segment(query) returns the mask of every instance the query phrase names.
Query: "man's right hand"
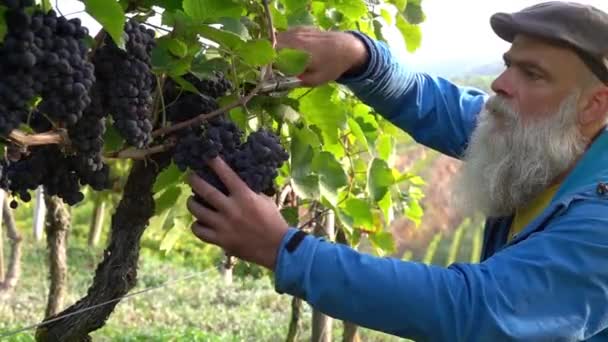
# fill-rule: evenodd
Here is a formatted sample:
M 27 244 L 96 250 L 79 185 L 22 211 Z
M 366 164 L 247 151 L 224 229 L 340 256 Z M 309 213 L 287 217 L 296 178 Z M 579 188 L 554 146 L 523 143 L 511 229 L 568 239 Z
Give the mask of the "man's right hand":
M 311 57 L 308 65 L 304 72 L 299 76 L 305 86 L 315 86 L 324 84 L 336 80 L 344 74 L 355 72 L 366 64 L 369 57 L 365 45 L 358 38 L 351 34 L 346 32 L 323 31 L 310 27 L 297 27 L 284 32 L 277 33 L 277 49 L 288 48 L 303 50 L 310 54 Z

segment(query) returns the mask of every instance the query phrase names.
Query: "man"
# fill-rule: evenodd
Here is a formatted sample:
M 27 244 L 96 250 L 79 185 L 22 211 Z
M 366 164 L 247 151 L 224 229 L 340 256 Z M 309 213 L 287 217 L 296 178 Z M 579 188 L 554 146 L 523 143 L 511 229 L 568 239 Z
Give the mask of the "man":
M 250 191 L 219 158 L 210 163 L 232 194 L 225 196 L 194 175 L 189 179 L 194 190 L 219 210 L 213 213 L 190 200 L 189 209 L 201 223 L 193 225 L 193 233 L 202 240 L 222 247 L 230 253 L 274 270 L 276 291 L 297 296 L 331 316 L 391 334 L 422 341 L 608 341 L 608 128 L 608 14 L 588 6 L 559 1 L 532 6 L 514 14 L 499 13 L 491 17 L 491 26 L 499 37 L 513 43 L 504 56 L 506 69 L 492 84 L 493 96 L 409 69 L 390 52 L 385 45 L 357 32 L 321 32 L 311 29 L 295 29 L 279 35 L 280 46 L 304 49 L 313 57 L 302 79 L 309 87 L 336 80 L 352 89 L 357 96 L 424 145 L 465 161 L 455 192 L 463 210 L 479 210 L 487 215 L 482 261 L 478 264 L 457 263 L 445 268 L 363 254 L 341 245 L 334 244 L 289 228 L 271 201 Z

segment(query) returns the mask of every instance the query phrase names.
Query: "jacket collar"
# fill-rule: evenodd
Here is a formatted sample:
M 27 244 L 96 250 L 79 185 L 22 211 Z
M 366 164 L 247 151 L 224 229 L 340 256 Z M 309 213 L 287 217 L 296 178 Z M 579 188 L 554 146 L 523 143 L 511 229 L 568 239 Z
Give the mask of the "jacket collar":
M 597 187 L 600 182 L 608 182 L 608 126 L 606 126 L 593 142 L 587 151 L 583 155 L 577 164 L 567 176 L 555 195 L 553 201 L 561 200 L 566 196 L 581 192 L 582 188 L 587 189 L 591 187 Z

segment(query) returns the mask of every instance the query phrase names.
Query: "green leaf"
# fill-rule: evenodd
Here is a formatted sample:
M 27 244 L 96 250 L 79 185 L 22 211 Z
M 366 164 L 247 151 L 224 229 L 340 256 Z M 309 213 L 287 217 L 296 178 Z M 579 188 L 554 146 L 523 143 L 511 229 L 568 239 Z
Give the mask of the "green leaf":
M 310 55 L 304 51 L 288 48 L 283 49 L 279 50 L 275 63 L 275 67 L 280 71 L 287 75 L 292 76 L 298 75 L 304 72 L 308 64 L 310 59 Z
M 352 134 L 354 135 L 356 144 L 371 152 L 367 139 L 367 138 L 363 132 L 358 122 L 351 118 L 348 118 L 348 126 Z
M 233 0 L 183 0 L 183 6 L 185 13 L 192 17 L 195 21 L 206 22 L 210 19 L 215 19 L 225 17 L 240 18 L 243 8 L 239 1 Z
M 306 199 L 318 199 L 320 195 L 319 183 L 319 179 L 318 175 L 307 175 L 309 176 L 293 177 L 293 183 L 294 191 L 299 198 Z
M 220 45 L 230 50 L 235 50 L 244 43 L 244 40 L 238 35 L 232 32 L 215 28 L 207 25 L 199 25 L 196 29 L 199 34 L 208 39 L 215 42 Z
M 194 74 L 196 77 L 203 78 L 213 76 L 214 71 L 225 72 L 229 69 L 230 65 L 225 58 L 218 57 L 207 60 L 205 60 L 198 58 L 193 61 L 190 72 Z
M 278 10 L 277 10 L 275 6 L 271 6 L 270 8 L 271 16 L 273 21 L 274 27 L 278 30 L 286 30 L 288 27 L 287 17 L 282 13 Z
M 421 207 L 420 206 L 419 201 L 415 200 L 410 200 L 412 201 L 409 201 L 404 211 L 405 216 L 414 222 L 416 226 L 419 226 L 421 223 L 423 215 L 423 211 Z
M 406 0 L 390 0 L 389 2 L 393 4 L 394 4 L 398 11 L 403 11 L 408 3 L 408 1 Z
M 198 89 L 191 83 L 182 77 L 180 76 L 171 76 L 171 80 L 172 79 L 182 87 L 183 89 L 191 92 L 197 94 L 199 93 Z
M 222 29 L 226 31 L 232 32 L 236 34 L 242 38 L 246 40 L 251 39 L 250 33 L 247 28 L 239 19 L 235 18 L 223 17 L 218 22 L 222 25 Z
M 312 173 L 312 164 L 315 153 L 315 148 L 319 147 L 319 139 L 313 131 L 306 127 L 299 129 L 292 126 L 290 131 L 291 135 L 290 156 L 291 175 L 293 180 L 294 190 L 298 196 L 307 199 L 317 199 L 320 193 L 319 184 L 319 179 L 318 175 Z
M 315 26 L 315 19 L 313 15 L 309 11 L 304 8 L 301 9 L 297 10 L 288 14 L 287 19 L 288 25 L 289 27 L 300 26 Z
M 104 151 L 108 152 L 111 151 L 116 151 L 120 149 L 122 145 L 123 141 L 122 136 L 118 132 L 113 125 L 108 125 L 105 133 L 103 138 L 104 144 Z
M 312 163 L 315 151 L 314 148 L 318 147 L 320 144 L 318 137 L 313 131 L 306 127 L 301 129 L 293 128 L 291 131 L 292 138 L 290 147 L 291 165 L 291 170 L 292 176 L 298 178 L 310 175 L 312 168 Z
M 333 135 L 333 141 L 337 142 L 338 134 L 338 129 L 344 128 L 347 122 L 346 107 L 334 98 L 336 94 L 336 89 L 331 86 L 326 84 L 315 88 L 306 96 L 300 102 L 300 110 L 306 120 L 320 129 L 323 134 L 323 139 L 332 139 Z
M 332 7 L 341 12 L 352 21 L 358 20 L 367 13 L 367 6 L 363 0 L 328 0 L 328 7 Z
M 394 179 L 391 170 L 387 165 L 386 161 L 376 158 L 374 158 L 370 164 L 368 171 L 368 177 L 367 190 L 369 195 L 374 202 L 377 202 L 383 198 L 387 192 L 390 185 L 394 184 Z
M 378 254 L 382 255 L 391 254 L 396 251 L 394 238 L 391 233 L 385 231 L 369 235 L 369 239 L 373 246 L 380 250 Z
M 348 215 L 352 220 L 352 225 L 354 228 L 361 229 L 367 231 L 374 231 L 374 224 L 373 215 L 369 204 L 365 200 L 357 198 L 351 198 L 345 201 L 345 205 L 343 209 L 344 213 Z
M 174 38 L 169 40 L 169 42 L 168 47 L 170 52 L 174 55 L 178 57 L 183 58 L 186 56 L 188 52 L 188 48 L 186 44 L 182 41 L 178 39 Z
M 47 12 L 53 9 L 51 2 L 49 1 L 51 0 L 37 0 L 36 3 L 36 4 L 40 6 L 40 9 L 45 13 L 49 13 Z
M 403 36 L 406 44 L 406 47 L 409 52 L 413 52 L 420 46 L 422 39 L 422 34 L 419 26 L 408 23 L 401 14 L 396 16 L 397 21 L 396 25 L 399 30 Z
M 245 62 L 251 66 L 255 67 L 264 65 L 269 63 L 273 60 L 275 56 L 275 52 L 269 40 L 263 39 L 248 41 L 235 50 L 235 53 L 242 58 Z
M 334 206 L 336 206 L 338 202 L 338 194 L 340 189 L 348 185 L 348 178 L 341 164 L 338 162 L 333 154 L 326 152 L 321 152 L 315 157 L 314 164 L 319 176 L 319 182 L 321 193 Z
M 281 0 L 281 2 L 285 7 L 288 11 L 294 11 L 307 8 L 310 2 L 310 0 Z
M 123 10 L 119 3 L 113 0 L 84 0 L 86 12 L 99 22 L 103 26 L 104 30 L 108 32 L 117 46 L 123 50 L 125 47 L 125 41 L 123 35 L 125 15 Z
M 170 251 L 181 236 L 185 231 L 186 226 L 184 222 L 178 218 L 173 218 L 173 225 L 164 237 L 160 244 L 160 250 L 164 251 L 167 253 Z
M 157 193 L 163 190 L 169 186 L 180 182 L 182 177 L 184 174 L 173 162 L 168 167 L 163 170 L 157 177 L 155 183 L 153 187 L 153 193 Z
M 408 22 L 414 25 L 417 25 L 423 22 L 426 18 L 421 6 L 419 3 L 411 2 L 412 3 L 408 3 L 403 14 Z
M 168 209 L 172 208 L 182 193 L 183 189 L 179 186 L 172 186 L 163 191 L 161 195 L 156 199 L 155 204 L 155 214 L 159 214 Z
M 291 227 L 297 227 L 299 223 L 298 208 L 296 207 L 287 207 L 280 210 L 283 217 Z
M 378 203 L 379 208 L 381 209 L 384 216 L 385 222 L 392 222 L 393 220 L 392 207 L 393 203 L 391 193 L 390 191 L 387 191 L 385 195 Z
M 5 18 L 5 13 L 7 9 L 5 6 L 0 6 L 0 42 L 3 42 L 8 30 Z
M 378 153 L 378 157 L 386 161 L 388 165 L 393 165 L 395 157 L 395 141 L 392 136 L 387 134 L 382 134 L 378 139 L 376 143 L 376 148 Z

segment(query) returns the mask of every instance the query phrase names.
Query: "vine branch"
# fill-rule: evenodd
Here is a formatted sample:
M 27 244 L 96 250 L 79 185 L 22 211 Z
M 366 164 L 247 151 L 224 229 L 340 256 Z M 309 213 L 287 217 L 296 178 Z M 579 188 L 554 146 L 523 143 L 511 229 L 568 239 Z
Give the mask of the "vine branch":
M 55 144 L 64 145 L 69 145 L 70 141 L 66 131 L 64 130 L 55 130 L 47 132 L 35 134 L 28 134 L 20 130 L 16 129 L 11 132 L 7 138 L 10 141 L 22 146 L 28 147 L 29 146 L 35 146 Z

